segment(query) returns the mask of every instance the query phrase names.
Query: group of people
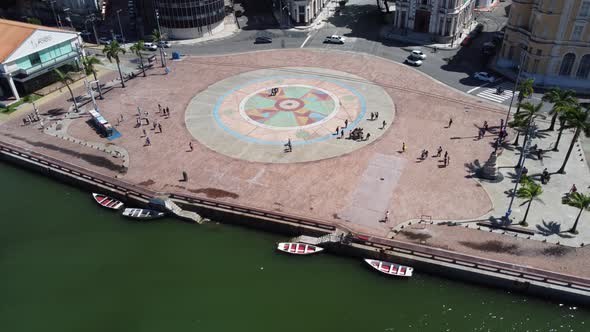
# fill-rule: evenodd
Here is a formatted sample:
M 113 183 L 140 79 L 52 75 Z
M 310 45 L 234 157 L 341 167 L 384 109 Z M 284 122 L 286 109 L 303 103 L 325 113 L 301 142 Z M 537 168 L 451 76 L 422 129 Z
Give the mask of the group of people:
M 275 95 L 279 92 L 279 88 L 272 88 L 270 91 L 270 96 L 277 96 Z
M 162 115 L 160 116 L 170 116 L 170 112 L 169 107 L 162 107 L 161 104 L 158 104 L 158 112 L 156 112 Z
M 450 162 L 450 158 L 448 152 L 449 151 L 445 151 L 444 156 L 442 161 L 444 166 L 444 167 L 448 166 Z M 429 155 L 429 151 L 425 149 L 424 148 L 421 152 L 420 157 L 421 160 L 425 160 L 428 156 Z M 437 151 L 436 155 L 432 156 L 435 157 L 441 157 L 443 149 L 442 146 L 439 146 L 436 151 Z M 407 150 L 407 146 L 405 142 L 403 142 L 402 145 L 402 152 L 404 152 Z
M 379 116 L 379 112 L 371 112 L 370 115 L 370 120 L 372 121 L 377 120 Z
M 349 139 L 351 139 L 356 141 L 361 140 L 368 140 L 370 137 L 370 133 L 367 133 L 365 138 L 364 133 L 364 128 L 359 128 L 361 127 L 357 128 L 356 128 L 349 132 L 348 140 Z
M 30 113 L 24 118 L 23 119 L 23 124 L 26 125 L 30 123 L 33 123 L 41 120 L 38 114 L 36 113 Z

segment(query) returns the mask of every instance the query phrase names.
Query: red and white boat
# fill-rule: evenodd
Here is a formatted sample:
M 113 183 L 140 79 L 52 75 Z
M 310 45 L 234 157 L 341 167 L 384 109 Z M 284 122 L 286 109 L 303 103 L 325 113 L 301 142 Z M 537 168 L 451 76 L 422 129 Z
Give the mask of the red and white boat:
M 404 277 L 411 277 L 413 272 L 413 268 L 411 267 L 396 264 L 389 262 L 371 259 L 364 259 L 367 263 L 377 270 L 383 273 L 390 275 Z
M 277 247 L 278 250 L 291 254 L 302 255 L 306 255 L 313 254 L 321 252 L 323 248 L 314 245 L 301 243 L 286 242 L 288 243 L 279 243 Z
M 120 209 L 123 205 L 123 203 L 122 202 L 108 196 L 100 194 L 94 193 L 92 195 L 97 203 L 104 207 L 116 210 Z

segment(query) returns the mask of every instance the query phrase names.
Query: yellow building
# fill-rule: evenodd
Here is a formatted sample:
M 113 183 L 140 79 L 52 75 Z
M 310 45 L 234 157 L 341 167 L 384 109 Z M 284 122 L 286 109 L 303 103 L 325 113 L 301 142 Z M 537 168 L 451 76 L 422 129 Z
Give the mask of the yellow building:
M 522 61 L 522 74 L 526 77 L 534 78 L 536 86 L 556 86 L 575 89 L 579 91 L 590 91 L 590 0 L 513 0 L 511 7 L 503 44 L 496 64 L 498 68 L 511 68 L 516 70 Z

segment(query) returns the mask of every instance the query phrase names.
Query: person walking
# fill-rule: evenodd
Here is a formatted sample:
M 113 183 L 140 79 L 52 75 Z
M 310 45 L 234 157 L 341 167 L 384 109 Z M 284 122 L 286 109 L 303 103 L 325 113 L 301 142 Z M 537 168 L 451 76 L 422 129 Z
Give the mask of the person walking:
M 385 223 L 387 223 L 389 220 L 390 211 L 388 209 L 385 214 L 385 216 L 383 220 L 381 220 Z
M 385 119 L 382 123 L 382 128 L 380 129 L 384 129 L 386 126 L 386 122 Z
M 146 130 L 145 129 L 141 130 L 143 131 L 143 136 L 146 137 L 147 135 Z
M 338 135 L 340 131 L 340 129 L 338 125 L 336 128 L 336 135 Z
M 447 128 L 450 128 L 453 122 L 453 121 L 452 117 L 450 117 Z
M 344 136 L 344 130 L 341 129 L 340 134 L 340 135 L 341 140 Z
M 158 128 L 160 133 L 162 133 L 162 127 L 160 123 L 158 123 Z
M 370 136 L 370 133 L 367 133 L 365 140 L 365 141 L 369 140 Z
M 192 142 L 189 142 L 189 149 L 192 153 L 193 150 L 193 147 Z
M 158 102 L 158 113 L 161 113 L 162 111 L 161 103 L 160 105 Z
M 445 160 L 448 156 L 448 151 L 445 151 L 444 158 Z
M 375 112 L 375 120 L 377 120 L 379 116 L 379 112 Z
M 436 157 L 440 157 L 442 153 L 443 150 L 441 146 L 439 146 L 437 150 L 437 154 Z
M 151 145 L 151 141 L 150 141 L 149 137 L 146 137 L 145 144 L 146 146 L 150 146 Z
M 402 153 L 405 153 L 407 149 L 407 146 L 405 142 L 403 142 L 402 145 Z
M 370 114 L 370 120 L 374 120 L 374 114 L 372 111 Z
M 348 119 L 345 119 L 344 124 L 345 122 L 345 127 L 344 125 L 345 129 L 348 125 Z

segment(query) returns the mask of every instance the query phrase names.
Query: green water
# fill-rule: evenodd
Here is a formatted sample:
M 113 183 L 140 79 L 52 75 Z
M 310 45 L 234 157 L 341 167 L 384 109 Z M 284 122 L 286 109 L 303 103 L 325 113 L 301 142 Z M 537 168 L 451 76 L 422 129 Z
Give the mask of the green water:
M 110 331 L 299 331 L 589 331 L 590 311 L 488 288 L 468 285 L 415 272 L 415 277 L 409 280 L 390 279 L 374 272 L 355 259 L 322 254 L 314 257 L 291 257 L 274 252 L 274 243 L 285 239 L 276 235 L 220 224 L 193 225 L 170 219 L 148 223 L 131 222 L 95 204 L 89 194 L 0 162 L 0 174 L 2 213 L 0 220 L 0 331 Z

